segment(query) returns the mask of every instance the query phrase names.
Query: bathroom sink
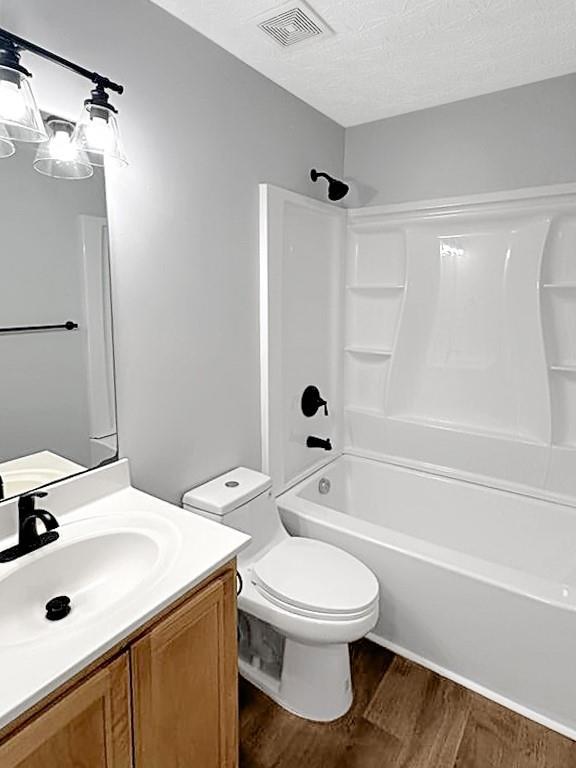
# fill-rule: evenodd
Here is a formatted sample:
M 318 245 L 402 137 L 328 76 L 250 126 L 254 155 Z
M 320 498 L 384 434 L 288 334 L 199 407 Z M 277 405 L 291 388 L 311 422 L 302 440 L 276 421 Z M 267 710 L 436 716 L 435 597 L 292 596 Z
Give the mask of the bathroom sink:
M 4 577 L 0 567 L 0 647 L 48 640 L 79 628 L 86 628 L 97 622 L 106 622 L 107 618 L 161 575 L 165 563 L 178 547 L 178 536 L 173 526 L 162 518 L 145 516 L 91 519 L 59 527 L 59 540 L 17 560 Z M 46 602 L 62 594 L 70 598 L 71 612 L 56 622 L 46 619 Z
M 131 487 L 127 459 L 52 486 L 40 504 L 56 518 L 58 539 L 0 566 L 0 730 L 64 683 L 128 639 L 223 566 L 228 563 L 250 542 L 248 537 L 229 527 L 218 525 Z M 18 501 L 3 503 L 4 518 L 0 521 L 0 551 L 15 546 L 18 536 Z M 54 600 L 63 596 L 70 598 L 70 613 L 66 600 Z

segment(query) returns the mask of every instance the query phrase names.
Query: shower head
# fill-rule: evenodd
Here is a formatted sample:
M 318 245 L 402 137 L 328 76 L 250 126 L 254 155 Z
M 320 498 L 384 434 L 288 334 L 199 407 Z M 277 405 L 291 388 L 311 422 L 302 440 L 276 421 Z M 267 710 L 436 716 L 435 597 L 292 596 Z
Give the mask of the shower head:
M 313 182 L 315 182 L 321 177 L 325 178 L 328 182 L 328 199 L 332 201 L 338 201 L 345 197 L 349 190 L 349 185 L 339 180 L 332 177 L 324 172 L 320 172 L 313 168 L 310 173 L 310 177 Z

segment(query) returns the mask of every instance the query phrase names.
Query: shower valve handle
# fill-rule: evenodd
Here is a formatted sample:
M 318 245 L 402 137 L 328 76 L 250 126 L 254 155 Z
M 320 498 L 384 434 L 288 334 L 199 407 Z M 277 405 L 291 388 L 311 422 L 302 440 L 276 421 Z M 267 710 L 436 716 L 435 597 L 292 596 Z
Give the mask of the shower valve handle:
M 328 405 L 326 400 L 322 397 L 318 388 L 314 385 L 309 385 L 304 391 L 301 400 L 301 407 L 303 414 L 307 417 L 311 417 L 315 415 L 320 408 L 324 408 L 324 415 L 328 417 Z

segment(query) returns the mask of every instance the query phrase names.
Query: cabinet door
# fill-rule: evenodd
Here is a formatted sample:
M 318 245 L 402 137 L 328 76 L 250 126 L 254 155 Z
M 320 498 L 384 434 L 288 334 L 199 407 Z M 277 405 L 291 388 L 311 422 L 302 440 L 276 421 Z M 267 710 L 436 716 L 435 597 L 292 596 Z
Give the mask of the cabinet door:
M 209 585 L 160 623 L 131 648 L 136 768 L 234 768 L 237 764 L 237 682 L 235 573 L 230 571 Z
M 91 677 L 11 737 L 0 746 L 0 767 L 10 768 L 131 768 L 130 692 L 128 655 L 124 654 Z

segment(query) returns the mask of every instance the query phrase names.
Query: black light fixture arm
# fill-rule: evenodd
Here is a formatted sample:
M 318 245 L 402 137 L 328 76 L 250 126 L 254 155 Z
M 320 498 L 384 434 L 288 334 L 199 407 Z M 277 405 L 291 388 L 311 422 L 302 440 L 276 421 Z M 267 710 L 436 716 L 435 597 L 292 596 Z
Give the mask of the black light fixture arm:
M 22 50 L 25 50 L 66 68 L 87 79 L 93 83 L 100 89 L 108 89 L 122 95 L 124 90 L 123 86 L 96 72 L 92 72 L 87 69 L 29 41 L 15 35 L 7 30 L 0 28 L 0 50 L 4 44 L 8 51 L 17 53 Z

